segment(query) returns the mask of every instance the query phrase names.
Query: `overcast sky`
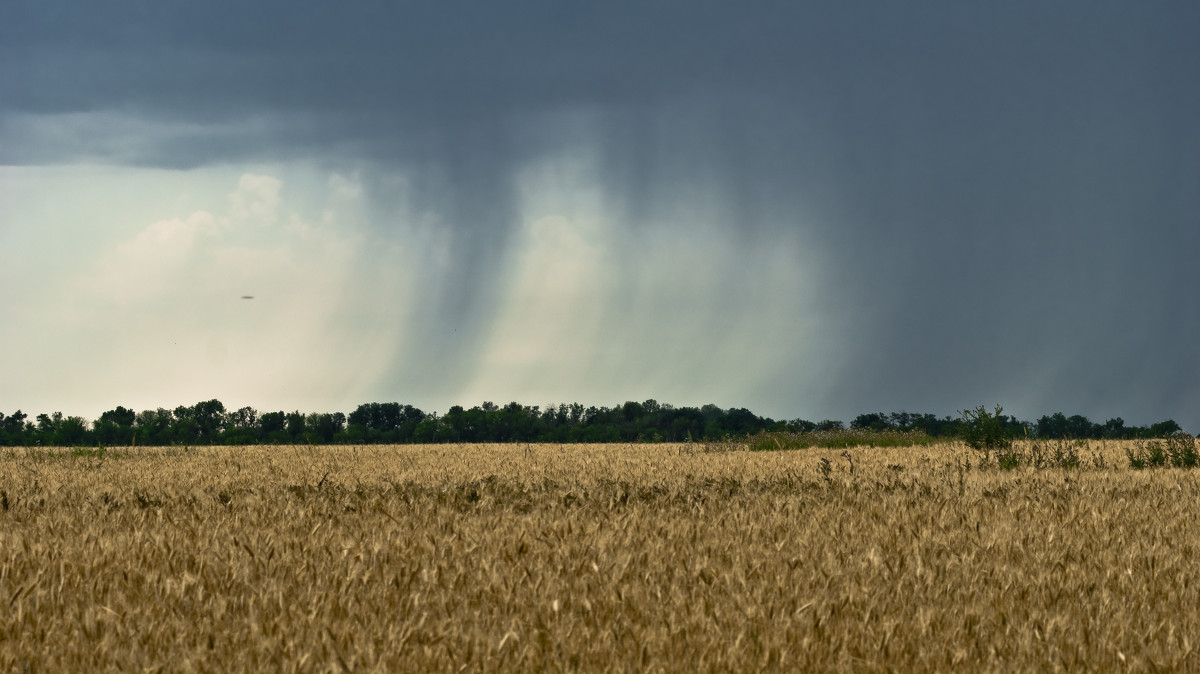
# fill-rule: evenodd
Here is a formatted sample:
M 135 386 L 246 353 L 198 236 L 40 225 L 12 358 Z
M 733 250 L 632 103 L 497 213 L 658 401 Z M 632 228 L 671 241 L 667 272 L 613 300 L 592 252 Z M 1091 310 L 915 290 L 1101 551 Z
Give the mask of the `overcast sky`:
M 219 398 L 229 407 L 347 412 L 363 401 L 401 401 L 432 411 L 483 402 L 619 404 L 627 399 L 743 407 L 774 418 L 849 419 L 861 412 L 902 410 L 948 414 L 969 406 L 999 403 L 1023 419 L 1057 411 L 1145 424 L 1172 417 L 1195 433 L 1200 427 L 1200 8 L 1196 2 L 623 2 L 225 2 L 11 0 L 0 9 L 0 411 L 63 412 L 91 417 L 119 405 L 141 409 Z

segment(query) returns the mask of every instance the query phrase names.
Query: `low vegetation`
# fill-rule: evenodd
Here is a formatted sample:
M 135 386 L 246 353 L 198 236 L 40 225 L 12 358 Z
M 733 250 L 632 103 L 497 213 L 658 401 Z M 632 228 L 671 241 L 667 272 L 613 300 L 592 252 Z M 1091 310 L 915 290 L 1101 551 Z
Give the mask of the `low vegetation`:
M 1147 462 L 1140 471 L 1123 459 L 1153 451 L 1155 445 L 1111 441 L 1036 445 L 1019 439 L 1008 449 L 1021 459 L 1008 466 L 994 449 L 978 450 L 960 442 L 911 447 L 813 447 L 790 451 L 748 451 L 736 444 L 342 446 L 123 448 L 117 451 L 15 448 L 0 455 L 0 671 L 612 671 L 906 671 L 1200 669 L 1195 640 L 1200 619 L 1200 527 L 1192 511 L 1200 495 L 1200 472 Z

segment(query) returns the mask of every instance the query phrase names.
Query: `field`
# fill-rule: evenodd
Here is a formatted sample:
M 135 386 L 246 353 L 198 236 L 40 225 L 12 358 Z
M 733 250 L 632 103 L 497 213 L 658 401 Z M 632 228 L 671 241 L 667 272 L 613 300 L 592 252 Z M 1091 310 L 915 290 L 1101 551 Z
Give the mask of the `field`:
M 0 672 L 110 671 L 831 671 L 1200 670 L 1199 470 L 1130 468 L 1123 443 L 1076 446 L 1077 468 L 1022 465 L 1008 471 L 963 445 L 749 452 L 729 447 L 682 445 L 466 445 L 353 447 L 141 448 L 112 452 L 30 449 L 4 450 L 0 460 Z

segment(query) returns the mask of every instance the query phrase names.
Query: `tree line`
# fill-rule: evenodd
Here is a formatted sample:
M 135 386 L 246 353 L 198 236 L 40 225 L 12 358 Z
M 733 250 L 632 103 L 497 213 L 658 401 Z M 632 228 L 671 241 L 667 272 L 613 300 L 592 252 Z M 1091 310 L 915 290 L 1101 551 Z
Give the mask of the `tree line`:
M 1059 412 L 1041 417 L 1035 422 L 1022 421 L 1010 415 L 999 414 L 998 423 L 1006 434 L 1013 437 L 1027 437 L 1045 439 L 1127 439 L 1168 437 L 1183 430 L 1175 421 L 1170 419 L 1147 426 L 1128 426 L 1121 417 L 1109 419 L 1103 423 L 1096 423 L 1081 415 L 1066 416 Z M 946 417 L 939 418 L 931 414 L 915 414 L 903 412 L 889 414 L 875 413 L 858 415 L 851 423 L 851 428 L 880 431 L 884 430 L 921 431 L 933 437 L 962 437 L 965 429 L 970 425 L 970 417 L 965 413 L 956 418 Z
M 454 405 L 445 414 L 427 413 L 411 405 L 394 402 L 361 404 L 352 413 L 309 413 L 276 411 L 261 413 L 250 406 L 228 411 L 218 399 L 187 406 L 138 412 L 119 406 L 102 414 L 95 422 L 61 413 L 39 414 L 32 420 L 20 410 L 7 416 L 0 412 L 0 446 L 69 446 L 311 444 L 538 442 L 565 443 L 709 441 L 744 437 L 761 432 L 817 433 L 846 430 L 842 421 L 775 420 L 758 416 L 744 408 L 678 407 L 649 400 L 608 407 L 567 404 L 528 406 L 515 402 L 500 406 L 488 401 L 469 409 Z M 1183 430 L 1171 419 L 1148 426 L 1127 426 L 1120 417 L 1097 424 L 1082 416 L 1057 413 L 1029 422 L 1002 415 L 1000 423 L 1009 435 L 1043 438 L 1125 439 L 1167 436 Z M 917 432 L 940 438 L 960 438 L 967 427 L 967 418 L 903 412 L 860 414 L 848 426 L 858 430 Z

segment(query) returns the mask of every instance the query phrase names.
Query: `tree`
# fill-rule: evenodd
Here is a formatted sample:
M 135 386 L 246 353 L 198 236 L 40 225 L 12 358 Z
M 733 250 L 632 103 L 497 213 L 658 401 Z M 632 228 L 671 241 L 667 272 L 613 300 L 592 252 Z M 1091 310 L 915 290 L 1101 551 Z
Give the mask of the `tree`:
M 15 413 L 6 417 L 0 412 L 0 444 L 11 446 L 26 444 L 26 425 L 25 420 L 28 416 L 18 409 Z
M 416 425 L 413 434 L 413 441 L 418 443 L 429 444 L 439 442 L 439 437 L 440 425 L 435 419 L 427 419 Z
M 137 414 L 129 409 L 119 406 L 115 409 L 103 413 L 93 426 L 93 433 L 97 442 L 106 445 L 129 445 L 133 443 L 136 432 L 135 424 L 137 420 Z
M 138 443 L 149 446 L 170 444 L 173 440 L 172 435 L 173 416 L 171 411 L 161 408 L 155 410 L 146 410 L 138 414 L 136 419 Z
M 1067 419 L 1063 413 L 1057 412 L 1052 415 L 1046 416 L 1042 416 L 1036 423 L 1036 435 L 1040 438 L 1052 438 L 1050 439 L 1065 438 L 1067 435 L 1069 425 Z
M 335 441 L 341 444 L 357 445 L 366 443 L 365 434 L 365 429 L 359 425 L 348 425 L 343 432 L 338 435 Z
M 726 415 L 724 429 L 727 433 L 735 435 L 747 435 L 759 430 L 762 420 L 746 408 L 730 408 Z
M 295 411 L 286 415 L 286 433 L 291 442 L 296 443 L 304 439 L 305 431 L 305 414 Z
M 332 443 L 335 436 L 343 430 L 346 417 L 342 414 L 316 413 L 307 415 L 306 420 L 306 434 L 310 440 L 326 444 Z
M 367 442 L 402 442 L 411 440 L 413 432 L 418 424 L 427 417 L 424 413 L 411 405 L 402 405 L 396 402 L 389 403 L 371 403 L 359 405 L 357 409 L 348 416 L 348 423 L 352 426 L 357 426 L 364 429 Z
M 1122 418 L 1118 417 L 1106 421 L 1103 426 L 1103 431 L 1104 437 L 1117 439 L 1126 437 L 1125 421 Z
M 1080 415 L 1073 415 L 1067 419 L 1067 437 L 1079 439 L 1098 437 L 1101 432 L 1099 427 L 1091 422 L 1087 417 Z
M 228 414 L 226 420 L 226 428 L 248 428 L 256 426 L 258 418 L 258 413 L 254 408 L 246 406 Z
M 1174 420 L 1169 419 L 1151 425 L 1149 429 L 1151 437 L 1164 438 L 1180 432 L 1183 430 Z
M 797 418 L 793 420 L 788 421 L 785 426 L 788 432 L 797 433 L 803 433 L 815 431 L 817 427 L 816 423 L 806 420 Z
M 78 416 L 68 416 L 59 423 L 56 434 L 54 444 L 58 446 L 69 447 L 74 447 L 88 444 L 89 429 L 87 420 Z
M 217 440 L 220 433 L 224 428 L 226 411 L 224 406 L 219 400 L 213 399 L 208 401 L 197 403 L 193 409 L 193 417 L 196 423 L 199 441 L 211 444 Z
M 44 413 L 37 415 L 36 420 L 35 435 L 37 444 L 45 446 L 52 446 L 57 444 L 57 437 L 59 426 L 62 424 L 63 416 L 61 412 L 54 412 L 51 416 Z
M 461 406 L 456 405 L 451 407 L 447 413 L 442 419 L 443 424 L 452 430 L 455 438 L 466 441 L 471 441 L 474 436 L 471 430 L 471 415 Z
M 261 440 L 261 432 L 258 423 L 259 418 L 257 410 L 251 407 L 244 407 L 235 411 L 227 413 L 224 420 L 224 431 L 221 435 L 221 440 L 224 444 L 237 445 L 255 444 Z
M 634 422 L 646 414 L 646 410 L 644 406 L 639 403 L 631 401 L 626 401 L 620 410 L 625 421 Z
M 882 413 L 859 414 L 849 425 L 853 429 L 863 430 L 882 431 L 891 427 L 891 424 L 888 416 Z
M 183 444 L 195 444 L 199 438 L 199 428 L 195 418 L 195 411 L 193 407 L 183 406 L 176 406 L 173 412 L 174 420 L 172 426 L 173 442 Z
M 489 440 L 501 442 L 521 441 L 526 442 L 533 440 L 537 415 L 537 407 L 526 407 L 516 402 L 511 402 L 495 413 L 496 421 L 495 436 Z
M 262 414 L 259 418 L 259 425 L 263 439 L 269 442 L 275 443 L 286 442 L 290 439 L 286 432 L 287 415 L 281 411 Z

